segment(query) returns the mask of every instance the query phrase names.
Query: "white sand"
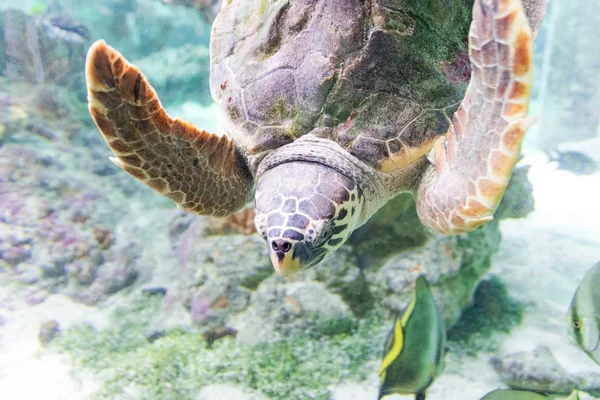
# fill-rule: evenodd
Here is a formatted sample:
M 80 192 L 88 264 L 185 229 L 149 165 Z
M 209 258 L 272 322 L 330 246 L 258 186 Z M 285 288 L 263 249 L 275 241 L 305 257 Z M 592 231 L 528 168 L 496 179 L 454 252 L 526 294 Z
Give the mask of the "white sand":
M 75 303 L 64 295 L 51 295 L 38 305 L 28 305 L 23 298 L 30 293 L 35 296 L 46 295 L 41 291 L 32 292 L 32 288 L 14 282 L 0 284 L 0 314 L 6 321 L 0 328 L 0 398 L 15 400 L 35 399 L 58 400 L 70 400 L 85 399 L 97 388 L 92 379 L 85 374 L 78 376 L 79 380 L 70 375 L 71 367 L 59 354 L 43 351 L 38 340 L 39 328 L 44 322 L 54 319 L 60 323 L 62 329 L 78 322 L 89 321 L 100 327 L 106 322 L 104 313 L 96 308 Z
M 501 227 L 503 238 L 501 248 L 495 259 L 491 274 L 499 276 L 506 284 L 511 296 L 528 305 L 523 324 L 508 335 L 498 335 L 505 353 L 534 349 L 537 344 L 548 345 L 564 368 L 574 373 L 597 371 L 597 366 L 572 344 L 566 336 L 565 315 L 575 288 L 584 274 L 600 257 L 600 173 L 590 176 L 576 176 L 567 172 L 555 170 L 554 164 L 547 164 L 544 154 L 534 153 L 524 159 L 523 163 L 531 163 L 530 176 L 534 189 L 536 211 L 525 219 L 503 221 Z M 41 350 L 37 337 L 40 325 L 50 319 L 56 319 L 63 329 L 76 322 L 87 320 L 99 326 L 105 323 L 106 311 L 78 304 L 61 295 L 51 295 L 39 305 L 28 305 L 22 298 L 34 289 L 15 283 L 0 285 L 0 316 L 7 320 L 0 328 L 0 398 L 62 400 L 84 399 L 98 387 L 90 376 L 78 374 L 79 381 L 70 375 L 70 365 L 57 354 Z M 446 360 L 446 372 L 433 385 L 428 392 L 428 400 L 478 399 L 488 392 L 503 385 L 489 363 L 490 354 L 482 354 L 476 359 L 463 359 L 461 364 L 451 353 Z M 366 383 L 339 385 L 331 388 L 336 400 L 371 399 L 376 397 L 378 381 L 374 372 Z M 600 140 L 577 145 L 589 151 L 589 155 L 600 154 Z M 390 396 L 389 399 L 413 398 L 409 396 Z

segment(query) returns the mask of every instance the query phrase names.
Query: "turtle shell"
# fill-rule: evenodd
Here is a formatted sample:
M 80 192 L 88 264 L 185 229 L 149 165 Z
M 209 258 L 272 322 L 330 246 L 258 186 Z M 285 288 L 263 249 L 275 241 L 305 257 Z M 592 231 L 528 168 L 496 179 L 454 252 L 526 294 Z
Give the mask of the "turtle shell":
M 221 110 L 224 129 L 252 154 L 273 150 L 308 133 L 331 139 L 368 164 L 383 171 L 391 171 L 403 167 L 428 152 L 438 136 L 446 132 L 450 118 L 464 94 L 470 74 L 466 43 L 471 15 L 472 0 L 433 0 L 428 2 L 399 0 L 230 0 L 225 3 L 213 26 L 211 46 L 211 93 Z

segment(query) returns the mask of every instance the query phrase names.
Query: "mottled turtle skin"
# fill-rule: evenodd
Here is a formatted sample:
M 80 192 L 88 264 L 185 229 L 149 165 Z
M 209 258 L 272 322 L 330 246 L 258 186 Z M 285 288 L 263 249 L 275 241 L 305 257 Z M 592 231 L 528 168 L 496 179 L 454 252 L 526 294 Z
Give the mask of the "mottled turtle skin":
M 116 157 L 113 162 L 187 211 L 204 215 L 225 216 L 238 210 L 254 198 L 257 231 L 266 239 L 274 268 L 283 275 L 315 265 L 344 243 L 353 230 L 365 223 L 375 211 L 401 192 L 413 192 L 420 219 L 428 227 L 444 234 L 463 233 L 491 220 L 517 160 L 522 139 L 530 121 L 526 117 L 531 83 L 532 33 L 520 0 L 433 0 L 425 2 L 414 0 L 227 0 L 214 23 L 211 41 L 211 92 L 220 108 L 222 135 L 205 132 L 167 114 L 144 75 L 101 40 L 89 50 L 86 69 L 90 112 Z

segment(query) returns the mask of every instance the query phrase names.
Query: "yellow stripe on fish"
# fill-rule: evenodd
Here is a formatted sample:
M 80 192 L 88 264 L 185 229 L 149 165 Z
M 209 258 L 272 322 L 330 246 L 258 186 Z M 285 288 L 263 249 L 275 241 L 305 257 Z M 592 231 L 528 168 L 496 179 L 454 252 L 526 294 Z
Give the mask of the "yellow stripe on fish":
M 446 333 L 443 321 L 439 313 L 428 284 L 424 277 L 419 277 L 416 281 L 412 298 L 401 317 L 397 317 L 385 343 L 382 362 L 379 372 L 381 383 L 379 398 L 391 394 L 415 394 L 418 399 L 424 399 L 426 390 L 443 368 L 443 353 L 445 345 Z

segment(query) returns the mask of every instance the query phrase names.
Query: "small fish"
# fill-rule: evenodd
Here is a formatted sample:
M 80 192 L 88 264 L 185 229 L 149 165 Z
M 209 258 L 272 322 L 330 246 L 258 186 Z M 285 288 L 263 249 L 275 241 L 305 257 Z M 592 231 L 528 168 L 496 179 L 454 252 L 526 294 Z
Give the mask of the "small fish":
M 600 261 L 587 272 L 578 287 L 575 293 L 571 303 L 568 315 L 568 320 L 570 327 L 570 333 L 579 347 L 583 349 L 596 363 L 600 364 Z
M 523 390 L 510 390 L 495 390 L 485 395 L 481 400 L 545 400 L 549 398 L 544 395 L 535 392 Z
M 560 151 L 556 150 L 553 152 L 546 152 L 550 162 L 556 162 L 559 169 L 571 172 L 577 175 L 590 175 L 596 172 L 597 168 L 596 163 L 590 158 L 581 152 L 573 151 Z
M 143 293 L 150 296 L 165 296 L 168 290 L 164 287 L 149 287 L 151 288 L 146 288 L 142 289 L 142 293 Z
M 235 337 L 238 332 L 236 329 L 229 327 L 223 327 L 204 333 L 203 336 L 207 342 L 209 349 L 216 340 L 229 336 Z
M 378 399 L 391 394 L 414 394 L 416 400 L 424 400 L 426 390 L 442 370 L 446 336 L 445 326 L 435 303 L 429 286 L 425 278 L 421 276 L 416 280 L 415 289 L 412 300 L 401 317 L 396 319 L 384 346 L 383 359 L 379 372 L 381 380 L 381 385 Z

